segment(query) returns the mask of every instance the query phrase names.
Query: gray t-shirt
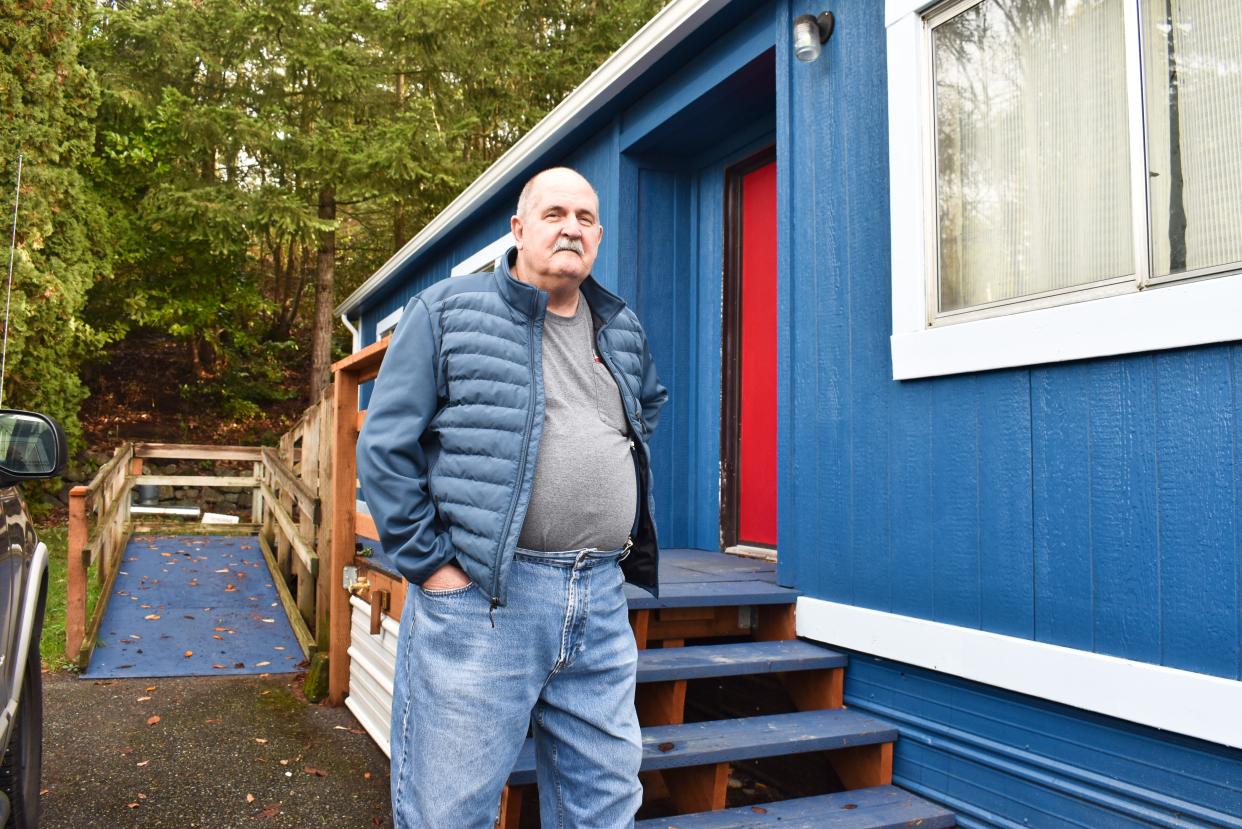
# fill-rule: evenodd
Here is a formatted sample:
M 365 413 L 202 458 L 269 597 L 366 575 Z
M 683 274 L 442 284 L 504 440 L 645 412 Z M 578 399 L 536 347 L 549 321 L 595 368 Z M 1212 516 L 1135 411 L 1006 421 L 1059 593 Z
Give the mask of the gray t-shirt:
M 637 506 L 637 480 L 626 420 L 618 388 L 607 367 L 596 358 L 591 313 L 585 298 L 580 293 L 576 314 L 569 318 L 546 312 L 542 343 L 542 364 L 546 409 L 532 492 L 518 545 L 537 551 L 561 551 L 592 547 L 604 550 L 622 548 L 631 530 Z

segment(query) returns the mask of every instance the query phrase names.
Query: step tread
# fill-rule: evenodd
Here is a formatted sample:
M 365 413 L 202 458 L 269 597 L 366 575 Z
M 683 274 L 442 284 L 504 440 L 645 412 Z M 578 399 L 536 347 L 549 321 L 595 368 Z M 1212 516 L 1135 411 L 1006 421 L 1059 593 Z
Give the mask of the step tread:
M 643 589 L 631 584 L 626 584 L 625 589 L 629 606 L 631 610 L 671 608 L 794 604 L 799 594 L 797 590 L 787 588 L 759 579 L 743 579 L 734 581 L 713 581 L 661 583 L 658 599 Z
M 761 829 L 777 825 L 783 829 L 896 829 L 916 826 L 920 829 L 940 829 L 957 825 L 953 814 L 939 806 L 893 786 L 880 786 L 871 788 L 762 804 L 757 807 L 741 807 L 719 811 L 639 821 L 634 829 Z
M 648 771 L 792 754 L 890 742 L 897 740 L 898 731 L 889 724 L 848 709 L 833 709 L 642 728 L 643 751 L 642 770 Z M 510 784 L 521 785 L 535 782 L 535 756 L 533 740 L 528 738 L 522 749 L 509 779 Z
M 639 683 L 674 680 L 770 673 L 780 671 L 817 670 L 844 667 L 848 660 L 844 655 L 816 644 L 800 640 L 778 640 L 644 650 L 639 653 L 637 679 Z

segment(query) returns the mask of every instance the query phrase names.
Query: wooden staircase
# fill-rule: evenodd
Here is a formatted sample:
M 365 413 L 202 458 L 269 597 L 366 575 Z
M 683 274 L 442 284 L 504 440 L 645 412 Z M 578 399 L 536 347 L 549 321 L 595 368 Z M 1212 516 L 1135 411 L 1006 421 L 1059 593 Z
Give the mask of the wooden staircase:
M 957 825 L 951 812 L 891 785 L 893 745 L 898 733 L 891 725 L 843 707 L 843 687 L 847 657 L 815 644 L 795 639 L 794 608 L 797 592 L 776 586 L 772 564 L 697 550 L 670 550 L 662 553 L 660 599 L 628 586 L 631 624 L 639 650 L 636 704 L 643 733 L 642 778 L 645 802 L 673 803 L 677 815 L 639 821 L 638 829 L 738 829 L 831 827 L 835 829 L 939 828 Z M 845 790 L 839 792 L 725 809 L 731 764 L 741 761 L 822 751 Z M 785 713 L 685 723 L 687 683 L 692 680 L 772 674 L 783 685 L 796 710 Z M 510 777 L 501 803 L 500 826 L 507 829 L 538 825 L 522 812 L 536 809 L 534 745 L 528 740 Z

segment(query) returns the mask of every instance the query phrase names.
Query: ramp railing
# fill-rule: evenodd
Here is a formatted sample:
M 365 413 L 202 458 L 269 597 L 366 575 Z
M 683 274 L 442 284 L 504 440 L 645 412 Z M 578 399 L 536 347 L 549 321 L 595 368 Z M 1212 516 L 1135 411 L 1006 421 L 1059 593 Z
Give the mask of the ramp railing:
M 84 668 L 89 660 L 129 536 L 138 533 L 185 534 L 255 534 L 273 576 L 274 583 L 297 639 L 308 656 L 316 649 L 309 625 L 315 624 L 316 583 L 319 572 L 317 540 L 321 511 L 317 494 L 295 475 L 288 461 L 271 447 L 222 446 L 181 444 L 123 443 L 87 484 L 70 489 L 66 623 L 66 654 Z M 137 486 L 231 489 L 240 488 L 252 490 L 248 522 L 224 523 L 197 523 L 157 516 L 186 510 L 166 509 L 131 511 L 131 491 Z M 144 474 L 144 460 L 227 462 L 251 463 L 251 474 L 233 475 L 199 474 Z M 102 590 L 88 620 L 88 575 L 92 565 Z

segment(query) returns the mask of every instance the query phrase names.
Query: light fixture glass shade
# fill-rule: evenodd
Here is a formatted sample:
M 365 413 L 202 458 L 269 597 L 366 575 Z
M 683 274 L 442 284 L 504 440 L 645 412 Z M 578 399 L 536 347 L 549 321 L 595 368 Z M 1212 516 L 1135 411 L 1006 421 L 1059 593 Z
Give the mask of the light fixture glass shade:
M 794 22 L 793 46 L 795 57 L 801 62 L 813 62 L 818 58 L 821 52 L 821 33 L 816 17 L 808 14 L 797 17 Z

